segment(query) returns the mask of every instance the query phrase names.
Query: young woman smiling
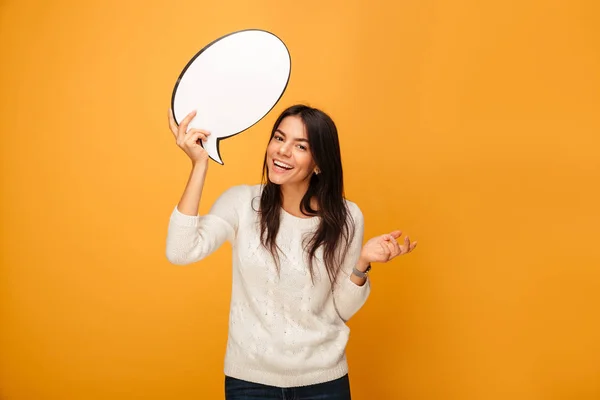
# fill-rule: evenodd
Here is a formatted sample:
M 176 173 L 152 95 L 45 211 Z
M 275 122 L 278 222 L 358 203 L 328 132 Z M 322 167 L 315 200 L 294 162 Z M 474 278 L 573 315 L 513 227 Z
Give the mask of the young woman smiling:
M 200 144 L 211 133 L 201 129 L 187 129 L 195 114 L 191 113 L 177 126 L 171 112 L 170 127 L 178 145 L 192 161 L 192 170 L 180 201 L 172 212 L 168 230 L 166 252 L 168 260 L 175 264 L 189 264 L 205 258 L 227 241 L 232 243 L 233 276 L 228 339 L 225 358 L 225 395 L 228 400 L 257 399 L 350 399 L 350 389 L 345 351 L 349 336 L 347 322 L 364 304 L 370 292 L 368 273 L 373 262 L 384 263 L 415 248 L 407 236 L 399 245 L 400 230 L 372 238 L 363 245 L 364 222 L 362 213 L 358 206 L 344 197 L 342 164 L 337 129 L 331 118 L 320 110 L 303 105 L 295 105 L 283 111 L 274 124 L 265 153 L 262 184 L 235 186 L 223 192 L 206 215 L 197 216 L 208 165 L 208 156 Z

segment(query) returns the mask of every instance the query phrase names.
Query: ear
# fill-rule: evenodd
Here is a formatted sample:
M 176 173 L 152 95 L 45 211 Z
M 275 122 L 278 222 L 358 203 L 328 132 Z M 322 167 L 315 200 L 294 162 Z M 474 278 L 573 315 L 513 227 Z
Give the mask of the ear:
M 317 167 L 315 167 L 314 172 L 316 175 L 319 175 L 321 172 L 319 168 Z

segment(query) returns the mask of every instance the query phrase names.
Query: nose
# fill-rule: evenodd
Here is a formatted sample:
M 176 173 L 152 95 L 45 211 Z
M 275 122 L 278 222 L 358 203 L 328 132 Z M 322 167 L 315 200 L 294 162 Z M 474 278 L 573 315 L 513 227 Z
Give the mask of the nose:
M 289 142 L 286 142 L 281 144 L 278 150 L 278 154 L 288 157 L 291 155 L 291 146 Z

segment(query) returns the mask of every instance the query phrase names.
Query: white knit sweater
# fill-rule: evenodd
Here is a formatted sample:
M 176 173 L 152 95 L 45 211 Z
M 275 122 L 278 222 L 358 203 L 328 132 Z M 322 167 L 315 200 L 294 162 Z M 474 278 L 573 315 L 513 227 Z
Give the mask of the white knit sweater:
M 232 244 L 233 276 L 229 323 L 229 331 L 224 370 L 226 375 L 248 381 L 281 387 L 305 386 L 337 379 L 348 372 L 345 350 L 349 336 L 349 329 L 345 323 L 365 303 L 370 291 L 369 280 L 362 287 L 353 283 L 349 276 L 360 255 L 364 231 L 363 216 L 357 205 L 346 200 L 355 225 L 355 233 L 333 290 L 321 257 L 323 252 L 317 251 L 318 261 L 314 263 L 315 283 L 311 281 L 306 254 L 302 245 L 304 236 L 314 231 L 319 223 L 319 217 L 299 218 L 281 210 L 281 223 L 276 242 L 282 251 L 279 275 L 270 253 L 260 244 L 258 208 L 262 186 L 235 186 L 222 194 L 206 216 L 190 216 L 182 214 L 175 208 L 171 216 L 168 233 L 166 253 L 169 261 L 175 264 L 189 264 L 207 257 L 216 250 L 227 240 Z

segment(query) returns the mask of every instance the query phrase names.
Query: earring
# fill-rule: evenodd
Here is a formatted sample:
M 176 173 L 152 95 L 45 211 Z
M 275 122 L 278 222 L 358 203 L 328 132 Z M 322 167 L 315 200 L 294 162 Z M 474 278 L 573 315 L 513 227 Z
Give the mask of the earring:
M 314 171 L 315 174 L 318 175 L 319 175 L 321 171 L 320 170 L 319 168 L 316 168 Z

